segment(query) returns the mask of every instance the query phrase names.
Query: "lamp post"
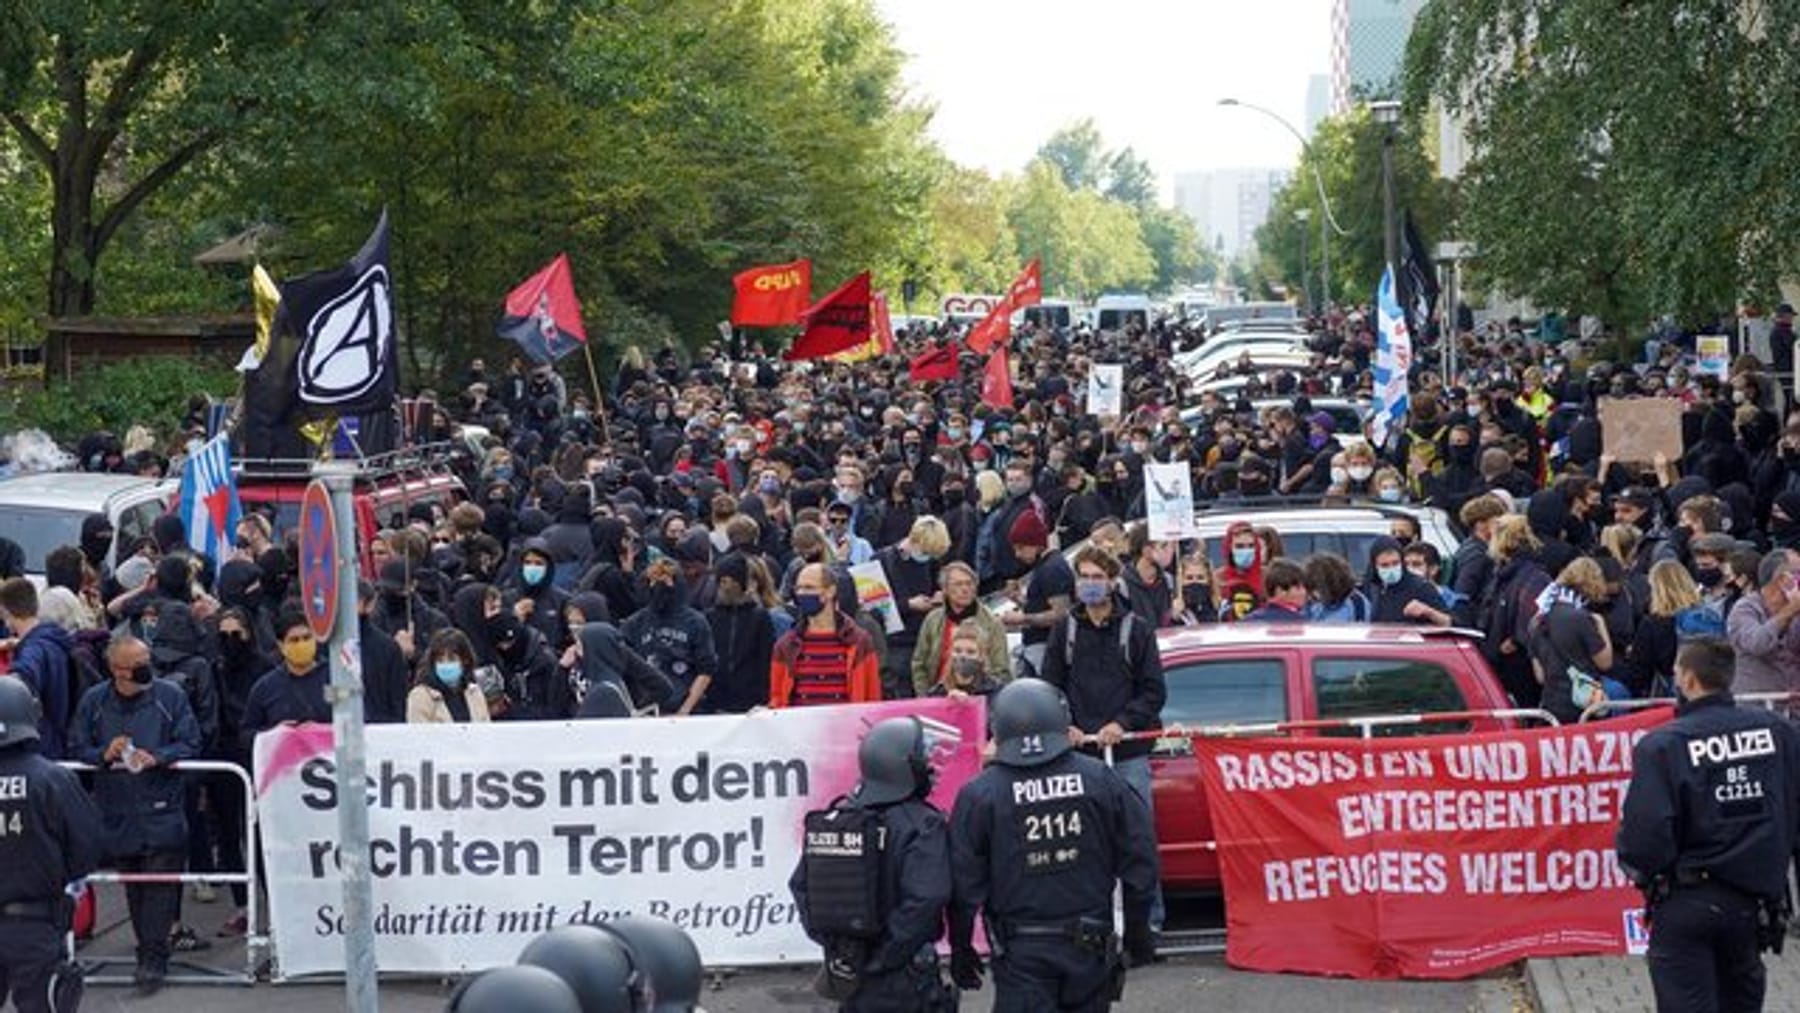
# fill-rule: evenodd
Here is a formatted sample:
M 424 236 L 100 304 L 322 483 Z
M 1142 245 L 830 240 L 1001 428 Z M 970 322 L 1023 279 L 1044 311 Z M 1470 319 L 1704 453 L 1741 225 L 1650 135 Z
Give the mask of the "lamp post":
M 1300 227 L 1301 254 L 1300 277 L 1302 284 L 1304 305 L 1308 315 L 1312 315 L 1314 311 L 1312 295 L 1310 290 L 1309 263 L 1307 248 L 1307 239 L 1308 231 L 1306 227 L 1311 215 L 1310 208 L 1298 208 L 1294 213 L 1294 218 Z
M 1312 149 L 1305 136 L 1287 120 L 1269 109 L 1232 98 L 1219 99 L 1219 106 L 1241 108 L 1262 114 L 1278 123 L 1297 139 L 1301 146 L 1306 162 L 1310 165 L 1322 211 L 1320 223 L 1321 244 L 1321 308 L 1328 308 L 1331 298 L 1330 251 L 1328 227 L 1339 236 L 1350 235 L 1337 222 L 1330 206 L 1316 160 L 1311 157 Z
M 1382 147 L 1383 206 L 1385 262 L 1390 270 L 1396 269 L 1398 240 L 1395 210 L 1393 151 L 1397 125 L 1402 108 L 1398 101 L 1384 100 L 1370 103 L 1369 110 L 1374 121 L 1384 127 Z

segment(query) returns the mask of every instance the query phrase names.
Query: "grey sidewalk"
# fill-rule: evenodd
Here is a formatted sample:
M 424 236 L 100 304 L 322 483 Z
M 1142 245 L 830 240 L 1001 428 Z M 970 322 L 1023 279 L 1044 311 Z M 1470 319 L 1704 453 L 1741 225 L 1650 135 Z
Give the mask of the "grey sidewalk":
M 1647 970 L 1643 957 L 1580 957 L 1576 958 L 1538 959 L 1527 961 L 1525 981 L 1539 1013 L 1613 1013 L 1617 1011 L 1646 1011 L 1655 1008 Z M 1766 1010 L 1800 1010 L 1800 942 L 1790 940 L 1784 956 L 1765 955 L 1768 979 Z

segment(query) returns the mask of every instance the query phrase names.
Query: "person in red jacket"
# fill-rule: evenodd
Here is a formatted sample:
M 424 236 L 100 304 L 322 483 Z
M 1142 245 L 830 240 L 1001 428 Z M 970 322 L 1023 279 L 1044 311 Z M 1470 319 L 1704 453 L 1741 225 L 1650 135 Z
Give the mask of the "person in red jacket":
M 835 607 L 836 583 L 826 566 L 814 563 L 803 567 L 795 581 L 794 605 L 801 623 L 777 640 L 771 661 L 769 706 L 774 709 L 832 704 L 875 702 L 881 700 L 880 660 L 867 633 Z
M 1224 539 L 1224 561 L 1217 571 L 1221 621 L 1233 621 L 1243 618 L 1263 603 L 1266 597 L 1263 576 L 1263 544 L 1250 522 L 1238 521 L 1228 526 Z

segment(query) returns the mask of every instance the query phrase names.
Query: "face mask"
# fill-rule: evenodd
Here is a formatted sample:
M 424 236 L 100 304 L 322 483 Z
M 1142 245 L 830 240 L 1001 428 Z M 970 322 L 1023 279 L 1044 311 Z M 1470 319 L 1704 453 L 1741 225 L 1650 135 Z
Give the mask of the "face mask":
M 929 563 L 933 557 L 928 553 L 912 550 L 907 553 L 909 559 L 914 563 L 923 564 Z
M 1252 547 L 1232 547 L 1231 554 L 1233 566 L 1239 569 L 1249 569 L 1256 563 L 1256 550 Z
M 648 594 L 651 606 L 658 611 L 665 611 L 673 604 L 675 597 L 674 585 L 657 583 L 649 585 Z
M 1353 466 L 1348 469 L 1349 476 L 1352 480 L 1360 482 L 1368 480 L 1373 473 L 1373 469 L 1365 466 Z
M 317 644 L 315 640 L 309 639 L 303 642 L 295 643 L 284 641 L 280 647 L 281 654 L 291 668 L 302 669 L 310 669 L 316 660 Z
M 1342 468 L 1332 468 L 1330 471 L 1331 481 L 1333 485 L 1345 485 L 1349 480 L 1349 472 Z
M 1400 502 L 1402 498 L 1402 490 L 1396 487 L 1389 486 L 1378 489 L 1378 497 L 1381 501 L 1393 503 Z
M 839 489 L 837 495 L 837 501 L 846 505 L 854 506 L 860 501 L 862 494 L 860 490 L 852 489 Z
M 1009 495 L 1016 498 L 1025 495 L 1030 492 L 1031 486 L 1029 482 L 1019 481 L 1006 482 L 1006 489 Z
M 821 613 L 824 608 L 824 600 L 822 595 L 805 592 L 798 592 L 795 596 L 795 607 L 801 617 L 808 619 Z
M 1076 598 L 1084 605 L 1096 605 L 1104 602 L 1109 598 L 1111 591 L 1111 581 L 1104 579 L 1082 578 L 1076 581 Z
M 542 583 L 547 574 L 547 568 L 544 564 L 529 563 L 521 566 L 521 575 L 524 582 L 530 586 L 536 586 Z
M 965 431 L 961 426 L 948 426 L 945 431 L 948 438 L 952 441 L 958 441 L 962 439 Z
M 1695 573 L 1695 580 L 1700 586 L 1709 588 L 1717 586 L 1723 579 L 1723 571 L 1719 568 L 1698 568 Z
M 132 682 L 138 685 L 148 685 L 153 681 L 154 677 L 153 670 L 148 664 L 136 666 L 131 673 L 131 678 Z
M 512 479 L 515 473 L 513 468 L 509 465 L 504 465 L 495 467 L 492 472 L 493 477 L 498 480 L 507 481 Z
M 982 673 L 982 661 L 978 658 L 954 658 L 951 663 L 951 670 L 958 680 L 964 682 L 974 682 Z
M 458 658 L 436 660 L 433 666 L 433 673 L 438 682 L 447 687 L 454 686 L 461 681 L 463 674 L 463 664 Z
M 1404 572 L 1403 567 L 1397 565 L 1377 567 L 1377 574 L 1382 584 L 1389 586 L 1397 584 L 1401 579 Z
M 943 493 L 947 503 L 954 504 L 964 499 L 965 490 L 963 486 L 948 485 L 943 488 Z
M 1150 448 L 1148 442 L 1140 440 L 1130 442 L 1132 451 L 1140 456 L 1146 455 Z
M 1308 439 L 1308 444 L 1310 448 L 1316 451 L 1322 448 L 1329 439 L 1326 435 L 1318 433 L 1312 433 Z
M 1734 404 L 1743 404 L 1746 399 L 1744 393 L 1740 390 L 1736 390 L 1734 389 L 1732 393 L 1732 400 Z

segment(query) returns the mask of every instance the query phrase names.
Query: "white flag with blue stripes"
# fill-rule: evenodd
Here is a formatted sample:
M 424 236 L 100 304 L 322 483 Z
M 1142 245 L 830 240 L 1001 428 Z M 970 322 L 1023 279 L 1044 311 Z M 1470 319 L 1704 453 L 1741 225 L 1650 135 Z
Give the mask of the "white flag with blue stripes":
M 1376 448 L 1385 447 L 1391 434 L 1398 430 L 1409 409 L 1408 376 L 1413 359 L 1412 344 L 1406 316 L 1399 304 L 1395 290 L 1392 266 L 1384 272 L 1377 295 L 1378 339 L 1373 388 L 1373 411 L 1370 424 L 1370 440 Z
M 184 464 L 180 493 L 181 515 L 190 548 L 218 562 L 231 548 L 241 513 L 232 470 L 228 435 L 220 434 L 195 450 Z

